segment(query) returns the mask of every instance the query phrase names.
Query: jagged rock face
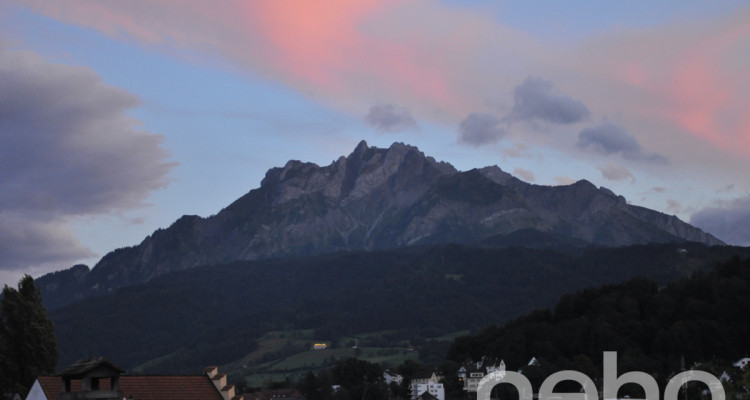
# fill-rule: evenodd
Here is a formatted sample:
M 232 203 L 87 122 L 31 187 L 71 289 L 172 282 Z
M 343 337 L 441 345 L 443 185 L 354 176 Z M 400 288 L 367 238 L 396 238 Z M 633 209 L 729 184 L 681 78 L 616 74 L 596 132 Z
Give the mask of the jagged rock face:
M 693 241 L 709 244 L 722 244 L 719 240 L 671 216 L 627 204 L 624 198 L 583 180 L 568 186 L 547 187 L 524 183 L 495 166 L 461 173 L 450 165 L 427 157 L 415 147 L 397 143 L 386 149 L 369 147 L 363 140 L 351 154 L 324 167 L 292 160 L 282 168 L 269 169 L 259 188 L 251 191 L 212 217 L 184 216 L 167 229 L 156 231 L 137 246 L 114 251 L 103 258 L 79 284 L 78 294 L 86 297 L 102 294 L 117 288 L 146 281 L 168 272 L 205 264 L 275 257 L 300 256 L 340 251 L 379 249 L 418 244 L 448 243 L 477 243 L 489 237 L 529 229 L 561 235 L 596 245 L 617 246 L 652 242 Z M 39 279 L 46 298 L 61 290 L 50 275 Z

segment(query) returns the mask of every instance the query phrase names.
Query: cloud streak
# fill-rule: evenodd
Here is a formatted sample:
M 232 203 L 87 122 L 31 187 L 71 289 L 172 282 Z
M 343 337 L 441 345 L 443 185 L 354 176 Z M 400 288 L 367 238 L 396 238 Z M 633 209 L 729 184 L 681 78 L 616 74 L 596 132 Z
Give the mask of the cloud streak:
M 67 262 L 92 255 L 90 251 L 80 245 L 66 224 L 77 216 L 102 214 L 141 206 L 148 193 L 167 185 L 166 176 L 173 164 L 167 162 L 168 154 L 161 146 L 162 137 L 138 130 L 137 121 L 127 115 L 127 111 L 139 104 L 136 97 L 122 90 L 105 85 L 96 74 L 85 68 L 49 63 L 34 53 L 0 48 L 0 139 L 4 146 L 0 147 L 0 266 L 11 269 L 29 267 L 28 263 Z
M 153 2 L 135 0 L 127 2 L 68 1 L 52 2 L 29 0 L 16 0 L 18 4 L 53 18 L 96 29 L 118 39 L 133 40 L 152 46 L 167 45 L 221 57 L 241 67 L 282 82 L 327 104 L 356 113 L 383 99 L 396 99 L 421 119 L 420 112 L 437 119 L 460 118 L 484 104 L 476 89 L 487 87 L 487 79 L 496 74 L 469 72 L 466 67 L 488 52 L 516 55 L 519 60 L 544 53 L 534 39 L 518 31 L 498 25 L 491 18 L 477 17 L 476 13 L 422 1 L 412 2 L 378 1 L 371 0 L 318 2 L 296 1 L 226 1 L 218 5 L 196 0 Z M 466 76 L 472 78 L 459 83 L 457 76 Z M 505 60 L 503 65 L 512 66 L 512 62 Z
M 611 34 L 584 44 L 574 54 L 582 62 L 574 63 L 584 73 L 601 74 L 598 100 L 608 108 L 607 113 L 617 112 L 626 115 L 631 119 L 641 119 L 658 128 L 653 134 L 663 137 L 695 140 L 701 146 L 718 150 L 733 157 L 750 155 L 750 117 L 745 111 L 750 103 L 749 81 L 746 72 L 750 66 L 750 6 L 744 5 L 721 17 L 697 19 L 687 22 L 676 22 L 651 29 Z M 683 141 L 681 149 L 688 144 Z
M 563 124 L 581 120 L 588 115 L 588 106 L 595 105 L 601 115 L 620 114 L 668 126 L 661 135 L 689 134 L 731 153 L 750 154 L 750 117 L 744 112 L 750 102 L 746 70 L 750 69 L 749 27 L 750 7 L 744 7 L 730 16 L 708 21 L 669 24 L 648 30 L 622 30 L 563 49 L 542 42 L 477 11 L 445 6 L 438 2 L 352 1 L 313 2 L 301 1 L 226 1 L 218 5 L 196 0 L 153 2 L 134 0 L 128 2 L 15 0 L 15 2 L 47 16 L 96 29 L 114 37 L 132 39 L 151 45 L 165 45 L 196 50 L 221 57 L 318 97 L 324 102 L 356 113 L 382 98 L 396 99 L 421 119 L 455 120 L 483 107 L 496 95 L 496 90 L 529 75 L 550 76 L 576 91 L 567 95 L 556 94 L 545 81 L 530 79 L 515 89 L 515 117 Z

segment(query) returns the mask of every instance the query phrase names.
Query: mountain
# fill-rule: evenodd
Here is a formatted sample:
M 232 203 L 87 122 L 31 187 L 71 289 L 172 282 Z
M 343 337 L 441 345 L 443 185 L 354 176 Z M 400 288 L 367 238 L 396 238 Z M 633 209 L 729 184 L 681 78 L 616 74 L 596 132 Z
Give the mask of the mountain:
M 108 254 L 90 271 L 81 267 L 44 276 L 37 281 L 49 308 L 59 307 L 84 298 L 103 295 L 121 287 L 143 283 L 166 273 L 198 266 L 236 261 L 314 255 L 342 251 L 388 249 L 406 246 L 445 243 L 475 243 L 520 231 L 538 231 L 546 237 L 564 237 L 571 243 L 612 247 L 638 244 L 692 241 L 711 245 L 722 244 L 718 239 L 674 217 L 644 208 L 627 204 L 625 198 L 583 180 L 570 185 L 553 187 L 528 184 L 494 166 L 462 172 L 450 165 L 426 156 L 415 147 L 396 142 L 388 149 L 370 147 L 363 140 L 348 157 L 342 157 L 325 167 L 291 160 L 283 167 L 269 170 L 260 185 L 212 217 L 183 216 L 166 229 L 157 230 L 136 246 L 116 250 Z
M 249 373 L 242 366 L 248 363 L 247 355 L 256 349 L 256 342 L 269 331 L 297 332 L 308 329 L 313 335 L 306 340 L 334 341 L 338 338 L 357 336 L 367 337 L 370 332 L 393 331 L 392 345 L 405 348 L 404 339 L 410 340 L 421 351 L 418 344 L 422 339 L 501 323 L 535 309 L 551 306 L 564 294 L 585 288 L 622 282 L 635 277 L 650 278 L 662 285 L 697 271 L 705 271 L 717 262 L 735 255 L 750 257 L 750 249 L 685 243 L 588 248 L 576 253 L 520 247 L 495 248 L 483 246 L 450 244 L 412 247 L 378 251 L 358 251 L 305 257 L 243 261 L 192 268 L 163 275 L 143 284 L 120 289 L 113 294 L 86 300 L 49 312 L 55 326 L 62 367 L 86 356 L 103 354 L 128 370 L 143 365 L 144 372 L 181 373 L 198 370 L 206 365 L 235 363 L 239 370 L 233 373 Z

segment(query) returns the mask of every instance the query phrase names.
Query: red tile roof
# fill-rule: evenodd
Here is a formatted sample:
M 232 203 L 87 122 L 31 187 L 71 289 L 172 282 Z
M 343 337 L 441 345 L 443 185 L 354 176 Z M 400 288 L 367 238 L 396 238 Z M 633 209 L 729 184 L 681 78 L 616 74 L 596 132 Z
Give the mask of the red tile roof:
M 80 360 L 60 373 L 60 375 L 73 377 L 73 378 L 82 376 L 87 373 L 98 368 L 102 368 L 113 371 L 120 374 L 125 372 L 124 370 L 116 366 L 104 357 L 95 357 Z
M 188 376 L 153 376 L 121 375 L 119 380 L 120 386 L 125 398 L 139 400 L 223 400 L 222 396 L 208 377 L 204 375 Z M 62 378 L 55 376 L 39 376 L 38 380 L 48 400 L 57 400 L 63 389 Z M 101 379 L 100 386 L 102 390 L 110 390 L 110 379 Z M 71 391 L 79 391 L 81 387 L 81 380 L 72 380 Z

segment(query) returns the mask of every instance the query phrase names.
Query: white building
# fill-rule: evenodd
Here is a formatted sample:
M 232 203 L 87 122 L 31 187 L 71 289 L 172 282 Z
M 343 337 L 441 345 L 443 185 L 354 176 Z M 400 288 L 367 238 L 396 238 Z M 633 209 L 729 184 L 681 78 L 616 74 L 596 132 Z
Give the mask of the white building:
M 482 360 L 476 362 L 472 361 L 469 361 L 465 363 L 459 368 L 458 373 L 459 380 L 463 381 L 463 390 L 470 392 L 477 392 L 478 384 L 485 375 L 497 371 L 505 371 L 505 365 L 503 360 L 494 359 L 490 360 L 483 357 Z
M 384 371 L 383 376 L 384 379 L 386 384 L 389 384 L 393 382 L 400 385 L 403 381 L 403 377 L 399 374 L 395 373 L 395 372 L 388 369 Z
M 439 383 L 440 377 L 434 372 L 413 378 L 410 383 L 410 388 L 411 400 L 416 400 L 421 395 L 426 392 L 433 396 L 439 400 L 445 400 L 445 393 L 443 384 Z
M 416 400 L 419 396 L 425 393 L 429 393 L 437 399 L 440 400 L 445 400 L 445 395 L 444 388 L 442 383 L 427 383 L 425 384 L 417 384 L 413 386 L 412 393 L 412 400 Z
M 750 357 L 746 357 L 739 360 L 733 364 L 736 367 L 743 369 L 750 364 Z

